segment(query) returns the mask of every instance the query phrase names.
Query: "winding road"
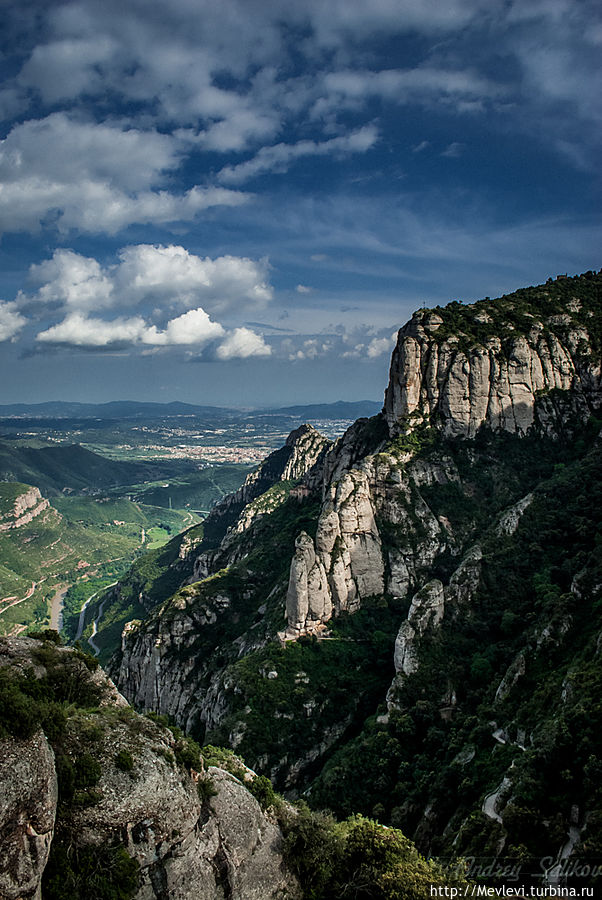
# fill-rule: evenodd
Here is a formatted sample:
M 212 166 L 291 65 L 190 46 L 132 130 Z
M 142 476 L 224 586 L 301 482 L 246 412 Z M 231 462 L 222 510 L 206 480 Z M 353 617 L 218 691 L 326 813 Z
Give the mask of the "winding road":
M 86 610 L 91 601 L 101 592 L 107 591 L 118 583 L 116 580 L 105 587 L 101 588 L 89 597 L 85 602 L 80 611 L 77 632 L 74 640 L 76 641 L 81 638 L 85 625 Z M 87 643 L 91 646 L 96 656 L 100 653 L 100 649 L 93 639 L 98 630 L 98 623 L 104 611 L 104 606 L 109 597 L 105 597 L 100 604 L 97 615 L 92 624 L 92 635 L 87 639 Z

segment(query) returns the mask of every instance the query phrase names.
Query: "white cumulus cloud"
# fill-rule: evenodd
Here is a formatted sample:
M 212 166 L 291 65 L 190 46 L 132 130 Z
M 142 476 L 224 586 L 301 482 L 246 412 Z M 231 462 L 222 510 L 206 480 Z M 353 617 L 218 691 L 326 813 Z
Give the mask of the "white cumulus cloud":
M 271 349 L 261 336 L 249 329 L 244 327 L 240 327 L 235 329 L 217 349 L 216 354 L 217 358 L 225 361 L 234 358 L 245 358 L 255 356 L 267 356 L 271 355 Z
M 150 325 L 141 317 L 120 317 L 109 321 L 94 317 L 90 317 L 80 312 L 69 313 L 63 321 L 37 334 L 36 340 L 43 343 L 98 348 L 139 344 L 158 346 L 171 346 L 176 345 L 199 346 L 224 335 L 225 331 L 222 325 L 212 321 L 206 312 L 199 308 L 188 312 L 167 322 L 165 329 L 161 330 L 154 325 Z
M 16 302 L 2 307 L 7 337 L 12 336 L 25 321 L 18 308 L 63 318 L 37 334 L 38 344 L 96 348 L 139 346 L 169 347 L 177 346 L 198 347 L 215 343 L 214 357 L 221 360 L 270 355 L 271 349 L 259 334 L 242 326 L 228 332 L 220 322 L 212 320 L 210 313 L 229 310 L 233 313 L 265 305 L 272 297 L 273 291 L 268 279 L 269 262 L 231 256 L 201 258 L 183 247 L 144 244 L 125 247 L 118 253 L 118 263 L 103 266 L 97 260 L 66 249 L 57 249 L 51 258 L 30 268 L 30 281 L 40 286 L 32 295 L 19 292 Z M 162 325 L 156 324 L 165 315 L 163 310 L 183 307 L 188 310 L 170 318 Z M 122 314 L 110 319 L 94 314 L 107 309 L 118 309 Z M 126 309 L 143 306 L 143 315 L 127 316 Z
M 127 318 L 121 317 L 111 321 L 107 321 L 94 317 L 88 317 L 84 314 L 79 312 L 72 312 L 63 321 L 37 334 L 36 340 L 42 343 L 55 344 L 63 344 L 81 347 L 94 347 L 98 348 L 119 345 L 125 345 L 141 341 L 147 329 L 146 323 L 141 317 Z
M 397 337 L 397 333 L 395 333 L 389 337 L 375 338 L 367 345 L 366 355 L 370 358 L 375 358 L 385 353 L 389 353 L 394 345 Z
M 27 320 L 19 311 L 16 303 L 10 302 L 0 301 L 0 342 L 6 341 L 14 338 L 19 331 L 23 328 Z
M 30 267 L 30 280 L 41 285 L 32 298 L 36 301 L 52 305 L 62 305 L 71 308 L 92 310 L 113 305 L 115 298 L 112 279 L 101 267 L 96 259 L 87 257 L 68 249 L 56 249 L 52 258 Z
M 159 345 L 200 345 L 214 339 L 222 337 L 225 333 L 223 326 L 219 323 L 211 321 L 209 315 L 201 308 L 191 310 L 168 322 L 164 331 L 159 331 L 153 326 L 145 331 L 142 337 L 143 343 Z
M 192 306 L 202 301 L 213 310 L 221 310 L 237 304 L 263 305 L 272 299 L 273 291 L 268 282 L 268 265 L 266 260 L 256 261 L 245 257 L 225 256 L 213 259 L 200 257 L 179 246 L 136 245 L 124 248 L 119 255 L 121 264 L 115 269 L 114 279 L 121 292 L 133 300 L 150 297 L 164 300 L 168 298 L 184 306 Z
M 216 258 L 200 257 L 177 245 L 159 245 L 144 244 L 125 247 L 118 253 L 119 263 L 102 267 L 96 259 L 84 256 L 69 249 L 56 249 L 52 258 L 30 268 L 30 281 L 41 286 L 30 296 L 21 292 L 18 297 L 20 303 L 43 303 L 51 307 L 91 311 L 115 306 L 128 307 L 147 301 L 160 305 L 197 308 L 202 304 L 214 312 L 239 307 L 262 307 L 272 299 L 273 291 L 268 279 L 268 261 L 228 255 Z
M 93 233 L 105 232 L 114 233 L 135 222 L 160 224 L 192 219 L 202 210 L 218 206 L 237 206 L 247 201 L 247 195 L 220 187 L 195 185 L 180 194 L 165 189 L 166 173 L 178 169 L 185 149 L 178 138 L 152 130 L 82 122 L 60 111 L 39 120 L 32 120 L 16 125 L 0 144 L 0 231 L 34 231 L 43 226 L 53 226 L 64 232 L 74 228 Z

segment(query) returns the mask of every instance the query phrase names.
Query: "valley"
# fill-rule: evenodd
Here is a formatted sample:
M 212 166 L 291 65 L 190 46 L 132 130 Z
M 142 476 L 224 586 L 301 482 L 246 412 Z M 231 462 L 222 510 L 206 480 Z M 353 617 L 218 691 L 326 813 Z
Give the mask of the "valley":
M 0 633 L 15 634 L 60 622 L 66 636 L 72 639 L 82 603 L 128 572 L 134 560 L 147 551 L 159 550 L 170 538 L 204 520 L 215 503 L 238 488 L 249 470 L 283 442 L 300 415 L 299 410 L 250 413 L 177 404 L 163 405 L 126 403 L 101 405 L 43 404 L 43 409 L 19 406 L 0 408 L 0 514 L 10 518 L 15 490 L 25 497 L 32 486 L 43 492 L 38 501 L 48 511 L 31 522 L 16 521 L 17 529 L 0 529 Z M 354 409 L 354 403 L 307 410 L 323 416 L 316 420 L 327 433 L 337 436 L 351 423 L 341 415 Z M 93 622 L 91 617 L 82 632 L 84 641 L 90 638 Z

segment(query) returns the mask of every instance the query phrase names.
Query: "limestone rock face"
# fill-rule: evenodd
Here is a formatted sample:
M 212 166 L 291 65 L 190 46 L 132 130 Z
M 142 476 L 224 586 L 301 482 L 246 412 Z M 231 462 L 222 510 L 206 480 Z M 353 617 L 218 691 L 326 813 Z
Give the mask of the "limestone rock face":
M 27 488 L 27 489 L 15 499 L 12 509 L 6 512 L 4 515 L 0 514 L 0 531 L 7 531 L 13 529 L 17 529 L 28 524 L 49 508 L 50 504 L 48 500 L 42 497 L 39 489 L 35 487 Z M 53 511 L 56 517 L 60 518 L 59 514 Z
M 300 631 L 305 628 L 307 622 L 326 622 L 332 614 L 332 602 L 329 594 L 325 568 L 322 562 L 316 555 L 313 541 L 307 533 L 301 532 L 295 543 L 295 554 L 292 561 L 286 603 L 286 610 L 289 626 Z
M 38 900 L 41 877 L 46 864 L 54 831 L 58 793 L 53 753 L 43 733 L 40 731 L 28 740 L 8 739 L 0 742 L 0 896 L 5 900 Z
M 409 423 L 415 424 L 436 415 L 446 436 L 473 437 L 482 425 L 523 435 L 536 424 L 548 431 L 553 431 L 556 416 L 552 404 L 536 402 L 552 390 L 572 391 L 571 402 L 572 410 L 578 412 L 590 402 L 596 408 L 602 403 L 600 366 L 591 350 L 588 333 L 569 318 L 555 317 L 539 322 L 534 319 L 528 334 L 515 336 L 503 347 L 499 337 L 493 335 L 481 344 L 473 342 L 469 349 L 461 349 L 458 336 L 452 335 L 439 343 L 435 334 L 442 321 L 429 310 L 420 310 L 400 332 L 391 363 L 389 384 L 385 396 L 385 413 L 391 434 L 407 429 Z M 538 405 L 545 407 L 538 416 Z
M 404 678 L 419 670 L 418 642 L 425 634 L 440 627 L 447 609 L 449 616 L 470 614 L 470 605 L 479 585 L 483 553 L 480 544 L 475 544 L 467 552 L 445 586 L 437 579 L 430 580 L 413 596 L 406 620 L 402 622 L 395 641 L 394 660 L 396 675 L 387 694 L 388 709 L 396 709 L 396 693 Z M 449 694 L 452 699 L 455 695 L 454 686 L 449 684 Z
M 442 622 L 445 606 L 445 601 L 443 585 L 439 580 L 435 579 L 426 584 L 421 590 L 414 595 L 406 620 L 402 623 L 395 642 L 394 661 L 396 672 L 409 675 L 416 671 L 418 667 L 418 659 L 415 646 L 415 640 L 426 632 L 427 628 L 435 628 Z
M 521 518 L 526 509 L 529 507 L 533 499 L 533 494 L 529 493 L 510 508 L 503 513 L 498 522 L 497 531 L 498 535 L 510 535 L 514 534 L 519 524 Z
M 380 539 L 372 503 L 368 473 L 353 469 L 330 487 L 318 522 L 315 546 L 310 536 L 303 532 L 297 537 L 295 555 L 291 563 L 286 609 L 289 633 L 308 633 L 328 621 L 334 612 L 357 609 L 362 598 L 383 593 L 384 587 L 384 566 Z
M 80 849 L 119 845 L 139 864 L 139 886 L 134 900 L 225 900 L 298 900 L 300 893 L 296 878 L 286 869 L 282 855 L 282 833 L 266 815 L 244 784 L 222 769 L 211 767 L 206 773 L 185 769 L 174 758 L 175 742 L 172 733 L 129 709 L 101 669 L 89 678 L 105 689 L 101 713 L 80 708 L 68 717 L 61 743 L 62 764 L 76 766 L 80 756 L 92 754 L 100 769 L 92 803 L 70 803 L 67 812 L 58 807 L 58 788 L 53 752 L 42 730 L 26 741 L 6 736 L 0 743 L 0 897 L 4 900 L 42 900 L 40 886 L 53 839 Z M 29 670 L 41 678 L 46 670 L 36 659 L 37 641 L 14 638 L 0 640 L 0 664 L 22 674 Z M 210 783 L 215 795 L 202 800 L 197 785 L 200 778 Z M 128 753 L 133 765 L 124 769 L 118 761 L 121 754 Z M 72 651 L 63 648 L 58 652 L 68 658 Z
M 379 453 L 365 456 L 358 466 L 339 472 L 338 462 L 332 465 L 327 457 L 325 469 L 324 498 L 316 532 L 315 547 L 310 538 L 303 538 L 305 561 L 303 565 L 298 549 L 291 563 L 287 610 L 289 637 L 314 631 L 342 611 L 356 611 L 366 597 L 382 595 L 385 591 L 398 598 L 404 598 L 440 553 L 447 548 L 454 550 L 454 537 L 449 523 L 439 521 L 422 497 L 421 487 L 438 483 L 445 484 L 459 480 L 452 459 L 444 457 L 434 460 L 411 459 L 400 460 L 399 455 Z M 387 529 L 404 535 L 404 540 L 388 541 L 385 551 L 377 522 L 384 522 Z M 311 557 L 311 566 L 316 566 L 316 578 L 311 581 L 304 574 Z M 317 620 L 316 612 L 323 607 L 326 615 Z M 322 572 L 326 573 L 326 603 L 324 603 L 324 580 Z M 312 598 L 312 584 L 319 593 Z M 332 453 L 337 455 L 341 452 L 336 446 Z M 413 540 L 411 536 L 420 534 L 420 539 Z
M 243 485 L 235 492 L 225 497 L 211 512 L 205 523 L 205 533 L 217 533 L 216 548 L 200 553 L 195 561 L 191 583 L 205 578 L 218 566 L 219 549 L 228 549 L 239 534 L 249 530 L 256 518 L 270 512 L 287 498 L 285 492 L 261 502 L 269 489 L 280 482 L 294 481 L 308 475 L 319 462 L 332 443 L 309 424 L 304 424 L 290 434 L 282 447 L 270 454 L 260 466 L 248 475 Z
M 256 800 L 238 780 L 225 771 L 211 767 L 208 771 L 218 792 L 209 802 L 217 829 L 219 842 L 226 865 L 225 880 L 230 889 L 232 900 L 292 900 L 301 896 L 295 880 L 284 867 L 281 854 L 282 838 L 279 828 L 267 819 Z M 216 891 L 211 896 L 211 900 L 223 896 Z
M 133 777 L 111 765 L 112 758 L 107 759 L 98 789 L 104 797 L 98 805 L 76 813 L 73 824 L 81 846 L 116 840 L 125 835 L 125 850 L 140 863 L 140 886 L 135 900 L 155 900 L 160 885 L 163 896 L 183 900 L 221 900 L 225 895 L 237 900 L 273 900 L 295 896 L 296 882 L 284 867 L 281 852 L 282 837 L 279 829 L 266 818 L 259 805 L 242 783 L 225 771 L 212 767 L 203 777 L 211 781 L 216 794 L 203 804 L 199 798 L 194 777 L 182 777 L 182 771 L 158 753 L 157 749 L 169 752 L 156 738 L 152 741 L 138 741 Z M 124 746 L 128 739 L 122 728 L 112 734 L 112 751 Z

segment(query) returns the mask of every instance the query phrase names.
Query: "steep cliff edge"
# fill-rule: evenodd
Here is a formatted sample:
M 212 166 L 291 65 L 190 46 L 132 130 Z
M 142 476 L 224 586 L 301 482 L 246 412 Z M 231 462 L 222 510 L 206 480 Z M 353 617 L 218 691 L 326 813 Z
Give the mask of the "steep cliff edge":
M 505 847 L 528 856 L 562 853 L 569 828 L 581 827 L 581 846 L 573 842 L 570 853 L 585 853 L 600 838 L 600 824 L 588 796 L 602 753 L 593 728 L 582 742 L 575 728 L 579 714 L 572 683 L 600 683 L 599 563 L 599 436 L 602 275 L 588 272 L 491 301 L 420 311 L 401 332 L 393 358 L 384 414 L 358 423 L 311 467 L 293 493 L 245 525 L 245 510 L 219 547 L 200 558 L 194 581 L 157 606 L 146 620 L 129 626 L 112 670 L 122 690 L 136 705 L 169 714 L 194 734 L 236 747 L 254 767 L 291 792 L 309 789 L 312 801 L 348 814 L 355 809 L 408 829 L 424 848 L 495 856 Z M 562 748 L 567 730 L 579 750 L 581 774 Z M 587 690 L 587 714 L 596 722 L 594 692 Z M 492 805 L 484 802 L 507 777 L 508 783 Z M 555 753 L 567 763 L 562 775 L 551 761 Z
M 401 331 L 392 357 L 389 384 L 385 397 L 385 413 L 391 434 L 406 430 L 409 424 L 435 420 L 444 435 L 474 437 L 482 426 L 524 435 L 534 426 L 554 434 L 567 410 L 560 411 L 548 396 L 555 391 L 564 392 L 573 413 L 580 417 L 590 408 L 599 409 L 602 402 L 602 389 L 597 317 L 600 312 L 579 295 L 584 285 L 573 285 L 573 278 L 492 301 L 487 299 L 470 305 L 453 304 L 443 309 L 418 311 Z M 595 285 L 595 276 L 591 272 L 590 284 Z

